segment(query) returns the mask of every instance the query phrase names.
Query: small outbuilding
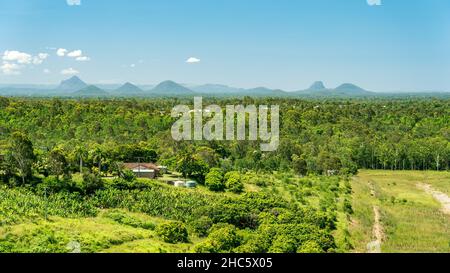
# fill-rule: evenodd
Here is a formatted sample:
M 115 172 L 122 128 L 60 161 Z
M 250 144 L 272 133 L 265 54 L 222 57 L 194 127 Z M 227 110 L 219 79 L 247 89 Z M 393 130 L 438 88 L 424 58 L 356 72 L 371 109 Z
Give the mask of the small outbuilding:
M 152 163 L 124 163 L 124 168 L 131 170 L 136 176 L 136 177 L 153 179 L 159 176 L 160 170 L 157 165 L 156 165 Z

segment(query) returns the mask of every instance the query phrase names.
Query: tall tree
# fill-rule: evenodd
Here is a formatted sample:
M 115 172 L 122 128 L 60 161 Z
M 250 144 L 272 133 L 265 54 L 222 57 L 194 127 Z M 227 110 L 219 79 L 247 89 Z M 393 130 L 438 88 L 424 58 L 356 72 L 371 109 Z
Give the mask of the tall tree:
M 206 163 L 202 160 L 197 158 L 190 153 L 188 152 L 183 152 L 179 157 L 177 161 L 177 170 L 182 173 L 183 177 L 185 178 L 189 177 L 193 175 L 199 177 L 204 177 L 204 176 L 208 170 L 208 167 Z
M 33 149 L 33 145 L 28 136 L 24 134 L 19 132 L 14 132 L 11 137 L 11 144 L 7 156 L 10 162 L 9 166 L 17 172 L 22 179 L 22 184 L 25 184 L 27 178 L 32 177 L 32 166 L 36 159 Z
M 58 181 L 61 175 L 68 175 L 69 173 L 69 168 L 67 160 L 62 150 L 58 149 L 54 149 L 49 153 L 48 157 L 49 169 L 49 173 L 55 175 Z
M 75 149 L 74 153 L 76 158 L 79 159 L 79 164 L 80 174 L 84 173 L 83 172 L 83 158 L 86 158 L 88 155 L 88 153 L 85 147 L 81 146 L 77 146 Z

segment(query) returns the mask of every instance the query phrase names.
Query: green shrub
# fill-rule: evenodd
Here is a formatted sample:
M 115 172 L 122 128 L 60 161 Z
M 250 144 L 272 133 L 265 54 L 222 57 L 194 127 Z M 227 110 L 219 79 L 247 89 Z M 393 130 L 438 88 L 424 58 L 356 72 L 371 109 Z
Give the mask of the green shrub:
M 82 191 L 86 194 L 92 194 L 96 191 L 103 188 L 104 187 L 104 183 L 102 179 L 96 175 L 95 175 L 91 173 L 84 173 L 81 187 Z
M 232 252 L 234 248 L 238 247 L 242 241 L 242 237 L 237 233 L 237 229 L 233 225 L 227 224 L 215 224 L 211 229 L 207 239 L 201 243 L 196 246 L 195 251 L 198 253 L 211 253 Z
M 304 243 L 297 249 L 297 253 L 322 253 L 325 251 L 323 251 L 318 243 L 314 241 L 308 241 Z
M 285 234 L 281 234 L 277 236 L 276 236 L 272 243 L 272 245 L 267 252 L 272 253 L 295 253 L 297 248 L 297 241 L 291 236 Z
M 121 190 L 143 190 L 151 188 L 152 187 L 148 184 L 144 182 L 137 180 L 129 180 L 122 178 L 118 177 L 120 178 L 115 178 L 110 185 L 110 187 Z
M 249 240 L 246 243 L 241 245 L 234 249 L 233 253 L 249 253 L 253 254 L 257 253 L 261 253 L 263 252 L 260 247 L 258 242 L 254 239 L 253 238 Z
M 128 170 L 123 170 L 120 174 L 120 178 L 121 178 L 126 181 L 131 182 L 136 180 L 136 175 L 132 172 L 134 171 Z
M 208 232 L 211 227 L 212 227 L 213 223 L 213 222 L 210 218 L 206 216 L 203 216 L 199 218 L 192 221 L 190 224 L 195 234 L 196 234 L 201 237 L 204 237 L 208 235 Z
M 225 175 L 224 180 L 225 178 L 225 185 L 226 189 L 232 192 L 236 193 L 240 193 L 243 191 L 244 187 L 244 185 L 242 181 L 241 176 L 239 172 L 233 171 L 234 172 L 229 172 Z
M 347 194 L 352 194 L 352 187 L 349 181 L 350 180 L 346 180 L 344 183 L 344 193 Z
M 54 193 L 64 191 L 71 192 L 77 189 L 74 182 L 70 179 L 66 177 L 65 177 L 61 180 L 53 176 L 49 176 L 51 177 L 47 177 L 43 178 L 42 182 L 39 184 L 37 186 L 38 191 L 42 192 L 47 191 L 47 193 Z
M 206 187 L 212 191 L 223 191 L 225 188 L 225 184 L 223 180 L 223 177 L 221 169 L 216 168 L 212 168 L 209 173 L 206 175 L 205 182 Z
M 176 244 L 174 243 L 179 243 L 188 242 L 188 232 L 185 226 L 182 222 L 170 222 L 168 223 L 164 223 L 157 226 L 155 232 L 156 230 L 157 235 L 166 242 L 169 243 Z
M 351 202 L 347 199 L 345 199 L 343 203 L 343 211 L 348 214 L 352 214 L 354 213 Z
M 322 252 L 326 252 L 335 247 L 334 239 L 330 233 L 326 231 L 318 229 L 316 226 L 308 224 L 291 223 L 289 224 L 261 224 L 252 237 L 235 250 L 240 252 L 267 253 L 294 253 L 300 251 L 307 251 L 315 253 Z M 316 243 L 317 249 L 302 247 L 307 242 L 312 242 Z
M 137 228 L 141 228 L 150 230 L 154 230 L 156 226 L 155 225 L 154 223 L 147 221 L 143 221 L 119 211 L 110 211 L 112 212 L 108 212 L 105 216 L 115 221 L 115 222 Z
M 249 205 L 239 201 L 239 200 L 228 199 L 226 200 L 221 200 L 217 202 L 210 205 L 207 209 L 207 215 L 212 219 L 214 223 L 228 223 L 236 226 L 240 228 L 256 228 L 258 224 L 258 214 L 259 212 L 251 208 Z
M 267 187 L 267 182 L 263 179 L 257 179 L 255 183 L 255 185 L 257 185 L 259 187 Z

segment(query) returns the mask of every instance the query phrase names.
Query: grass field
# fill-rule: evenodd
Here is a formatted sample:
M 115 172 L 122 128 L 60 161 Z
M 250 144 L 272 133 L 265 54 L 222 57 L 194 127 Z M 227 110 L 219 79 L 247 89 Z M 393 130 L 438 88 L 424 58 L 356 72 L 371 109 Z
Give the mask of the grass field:
M 443 213 L 441 204 L 417 185 L 422 183 L 429 184 L 435 189 L 447 194 L 450 192 L 450 173 L 446 172 L 393 171 L 362 171 L 352 180 L 353 196 L 353 208 L 355 212 L 349 228 L 355 252 L 366 252 L 368 243 L 374 240 L 372 230 L 374 223 L 374 216 L 373 207 L 377 205 L 381 214 L 381 224 L 383 228 L 384 234 L 381 248 L 382 252 L 450 252 L 450 216 Z
M 50 217 L 47 221 L 43 220 L 28 222 L 10 226 L 0 227 L 0 252 L 39 253 L 63 253 L 77 250 L 72 249 L 74 244 L 79 246 L 79 251 L 85 253 L 100 252 L 124 253 L 131 252 L 150 253 L 179 252 L 192 252 L 193 242 L 178 244 L 169 244 L 162 241 L 154 232 L 154 226 L 167 221 L 161 218 L 152 217 L 139 213 L 131 213 L 124 210 L 104 210 L 97 217 L 76 219 L 56 217 Z M 190 241 L 199 241 L 191 236 Z
M 252 191 L 265 191 L 274 193 L 286 199 L 322 210 L 326 209 L 336 213 L 337 221 L 337 229 L 333 232 L 336 242 L 338 252 L 368 252 L 367 245 L 375 240 L 373 229 L 375 224 L 374 207 L 378 209 L 381 218 L 379 222 L 383 233 L 381 245 L 381 252 L 450 252 L 450 216 L 441 211 L 442 205 L 435 198 L 417 185 L 428 184 L 436 190 L 446 194 L 450 194 L 450 172 L 393 171 L 367 171 L 363 170 L 349 181 L 338 177 L 307 177 L 303 178 L 290 174 L 259 175 L 257 181 L 246 184 L 246 189 Z M 9 203 L 3 203 L 4 210 L 9 220 L 0 225 L 0 252 L 66 252 L 77 251 L 77 246 L 81 252 L 146 253 L 174 252 L 178 253 L 193 252 L 196 244 L 204 240 L 189 232 L 189 243 L 167 244 L 155 234 L 155 227 L 169 220 L 159 217 L 153 217 L 143 213 L 133 213 L 123 209 L 100 209 L 98 214 L 87 210 L 85 215 L 78 213 L 62 217 L 58 210 L 50 204 L 49 208 L 54 208 L 53 214 L 47 220 L 37 216 L 42 214 L 42 202 L 39 198 L 9 190 L 5 192 L 5 198 L 11 195 L 17 196 Z M 231 193 L 212 193 L 202 186 L 194 189 L 177 189 L 183 191 L 214 195 L 235 195 Z M 21 212 L 20 208 L 28 204 L 37 207 L 29 213 Z M 351 201 L 353 213 L 349 213 L 343 209 L 346 199 Z M 18 216 L 11 215 L 14 211 Z

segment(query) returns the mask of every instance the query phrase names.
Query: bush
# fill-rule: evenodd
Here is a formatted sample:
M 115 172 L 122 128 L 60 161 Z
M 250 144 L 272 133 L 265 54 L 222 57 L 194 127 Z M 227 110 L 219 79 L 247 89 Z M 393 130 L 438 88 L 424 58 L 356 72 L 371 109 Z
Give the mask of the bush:
M 257 185 L 255 186 L 262 187 L 267 187 L 267 182 L 263 179 L 257 179 L 255 183 Z
M 345 199 L 343 203 L 343 211 L 348 214 L 352 214 L 354 213 L 351 202 L 347 199 Z
M 343 166 L 339 171 L 339 173 L 343 175 L 356 175 L 358 172 L 358 165 L 354 162 L 350 160 L 346 160 L 343 162 Z
M 201 237 L 206 237 L 208 234 L 209 229 L 212 227 L 213 223 L 213 222 L 209 217 L 203 216 L 193 221 L 192 221 L 190 225 L 195 233 L 196 234 Z
M 91 173 L 84 173 L 81 187 L 82 191 L 86 194 L 92 194 L 96 191 L 103 188 L 104 187 L 104 183 L 102 179 L 99 177 Z
M 221 200 L 216 202 L 212 204 L 208 207 L 206 212 L 213 221 L 215 223 L 228 223 L 236 226 L 240 228 L 256 228 L 258 224 L 258 211 L 255 210 L 249 207 L 249 205 L 239 201 L 242 200 L 236 200 L 230 199 L 228 200 Z
M 155 228 L 155 224 L 151 222 L 147 221 L 143 221 L 119 211 L 110 211 L 112 212 L 108 212 L 105 216 L 113 220 L 118 223 L 136 228 L 141 228 L 150 230 L 154 230 Z
M 264 224 L 259 227 L 258 232 L 258 238 L 254 240 L 261 250 L 261 252 L 282 253 L 294 253 L 300 251 L 309 251 L 314 253 L 321 252 L 325 252 L 335 247 L 334 237 L 328 232 L 317 228 L 316 226 L 308 224 L 292 224 Z M 311 248 L 306 248 L 310 243 L 304 246 L 307 242 L 313 242 L 317 245 L 316 249 Z
M 244 188 L 244 184 L 242 183 L 241 176 L 239 172 L 234 171 L 232 172 L 228 172 L 225 176 L 225 186 L 227 189 L 228 190 L 235 193 L 240 193 L 242 192 Z
M 314 241 L 308 241 L 304 243 L 297 249 L 297 253 L 322 253 L 324 252 L 318 243 Z
M 47 193 L 54 193 L 63 191 L 70 192 L 74 191 L 76 188 L 74 183 L 70 178 L 66 177 L 65 176 L 63 180 L 58 180 L 56 177 L 52 176 L 43 179 L 41 183 L 37 186 L 38 191 L 41 192 L 47 191 Z
M 123 178 L 115 178 L 110 185 L 113 188 L 121 190 L 143 190 L 151 188 L 152 187 L 148 184 L 144 182 L 137 180 L 132 180 L 130 181 Z
M 206 175 L 205 182 L 206 187 L 212 191 L 223 191 L 225 187 L 225 183 L 223 181 L 223 177 L 222 172 L 221 170 L 217 168 L 212 168 L 209 173 Z
M 188 242 L 188 232 L 185 226 L 182 222 L 168 222 L 170 223 L 165 223 L 160 225 L 156 227 L 156 234 L 164 240 L 165 242 L 175 244 L 175 243 L 179 243 Z
M 272 245 L 268 251 L 270 253 L 295 253 L 297 248 L 297 242 L 294 237 L 293 239 L 292 237 L 285 234 L 281 234 L 277 236 L 276 237 L 272 243 Z
M 134 171 L 128 170 L 123 170 L 120 174 L 120 178 L 121 178 L 126 181 L 131 182 L 136 180 L 136 175 L 132 172 Z
M 232 250 L 240 245 L 242 241 L 242 237 L 237 233 L 237 229 L 233 225 L 225 224 L 216 224 L 211 228 L 210 233 L 207 239 L 201 243 L 196 246 L 195 251 L 198 253 L 211 253 L 232 252 Z

